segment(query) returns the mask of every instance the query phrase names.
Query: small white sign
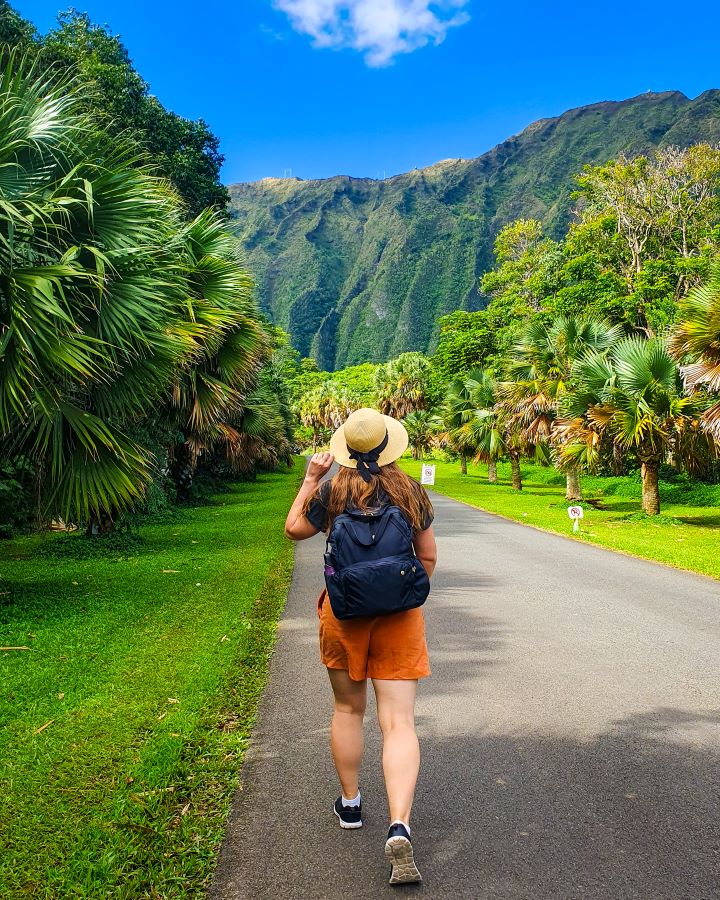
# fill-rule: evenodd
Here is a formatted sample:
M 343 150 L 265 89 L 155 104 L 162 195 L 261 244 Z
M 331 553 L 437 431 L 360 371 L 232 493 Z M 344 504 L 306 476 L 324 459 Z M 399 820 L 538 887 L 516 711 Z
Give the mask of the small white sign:
M 568 513 L 569 517 L 573 520 L 573 532 L 579 532 L 579 521 L 583 518 L 584 514 L 583 508 L 578 505 L 573 505 L 568 508 Z
M 435 472 L 436 466 L 431 464 L 422 464 L 421 484 L 426 485 L 434 485 L 435 481 Z

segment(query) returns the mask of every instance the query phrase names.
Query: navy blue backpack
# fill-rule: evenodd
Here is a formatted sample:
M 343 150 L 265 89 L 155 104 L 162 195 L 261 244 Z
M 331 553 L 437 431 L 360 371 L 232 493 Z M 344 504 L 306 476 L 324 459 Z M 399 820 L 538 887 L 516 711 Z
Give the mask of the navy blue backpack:
M 412 541 L 413 533 L 410 523 L 401 509 L 393 505 L 386 505 L 373 512 L 347 511 L 337 516 L 328 535 L 325 557 L 325 580 L 333 614 L 341 620 L 364 616 L 385 615 L 421 606 L 425 602 L 430 590 L 429 578 L 422 564 L 415 555 Z

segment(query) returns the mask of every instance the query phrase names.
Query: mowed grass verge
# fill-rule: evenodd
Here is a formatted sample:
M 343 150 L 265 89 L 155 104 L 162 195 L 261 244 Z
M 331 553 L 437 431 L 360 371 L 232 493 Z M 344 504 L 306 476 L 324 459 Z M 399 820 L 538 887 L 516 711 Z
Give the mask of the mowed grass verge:
M 278 616 L 284 604 L 292 568 L 292 545 L 283 535 L 283 521 L 304 469 L 300 461 L 291 472 L 260 475 L 256 483 L 238 484 L 209 505 L 185 511 L 177 522 L 143 527 L 138 538 L 118 536 L 89 550 L 87 538 L 71 536 L 31 537 L 0 543 L 0 646 L 30 646 L 31 650 L 0 650 L 0 896 L 16 898 L 167 898 L 204 896 L 213 868 L 274 641 Z
M 720 486 L 693 483 L 681 478 L 661 482 L 661 516 L 645 517 L 641 507 L 641 487 L 639 475 L 616 477 L 586 477 L 582 479 L 584 516 L 579 533 L 573 534 L 565 499 L 565 477 L 552 469 L 526 464 L 522 466 L 523 489 L 520 493 L 511 488 L 509 465 L 499 464 L 498 469 L 499 484 L 488 485 L 486 465 L 468 466 L 468 476 L 461 475 L 459 463 L 428 459 L 437 466 L 434 490 L 471 505 L 527 524 L 583 541 L 714 577 L 720 579 L 720 553 L 718 549 L 720 518 Z M 405 458 L 400 461 L 402 468 L 415 478 L 420 479 L 422 462 Z M 590 499 L 603 508 L 593 508 Z

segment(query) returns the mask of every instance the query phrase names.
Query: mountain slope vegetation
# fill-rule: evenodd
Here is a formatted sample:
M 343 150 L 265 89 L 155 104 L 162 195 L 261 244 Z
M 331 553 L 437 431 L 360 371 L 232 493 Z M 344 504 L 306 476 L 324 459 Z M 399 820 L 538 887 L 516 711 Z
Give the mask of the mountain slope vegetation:
M 522 216 L 541 220 L 549 236 L 561 237 L 571 219 L 574 177 L 585 164 L 602 164 L 622 153 L 633 155 L 669 145 L 687 146 L 702 141 L 720 143 L 720 90 L 708 90 L 691 101 L 681 92 L 648 93 L 623 101 L 598 103 L 568 111 L 559 117 L 540 120 L 476 159 L 454 159 L 381 181 L 343 176 L 319 180 L 273 179 L 229 186 L 234 226 L 244 246 L 249 266 L 256 279 L 260 304 L 276 324 L 288 330 L 299 353 L 314 356 L 321 368 L 330 370 L 364 362 L 384 360 L 409 350 L 432 350 L 437 340 L 437 317 L 457 309 L 482 309 L 487 301 L 478 290 L 478 277 L 491 266 L 493 241 L 502 226 Z

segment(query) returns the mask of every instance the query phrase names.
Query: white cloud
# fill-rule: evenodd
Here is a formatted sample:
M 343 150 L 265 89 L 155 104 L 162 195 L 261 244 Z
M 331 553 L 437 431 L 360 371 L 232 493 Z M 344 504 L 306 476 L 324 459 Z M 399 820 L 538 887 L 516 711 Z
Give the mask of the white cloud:
M 470 17 L 462 10 L 470 0 L 274 0 L 276 8 L 287 14 L 295 30 L 311 36 L 316 47 L 349 47 L 364 53 L 367 64 L 376 67 L 388 65 L 397 54 L 411 52 L 431 42 L 438 43 L 443 40 L 448 28 L 464 24 Z

